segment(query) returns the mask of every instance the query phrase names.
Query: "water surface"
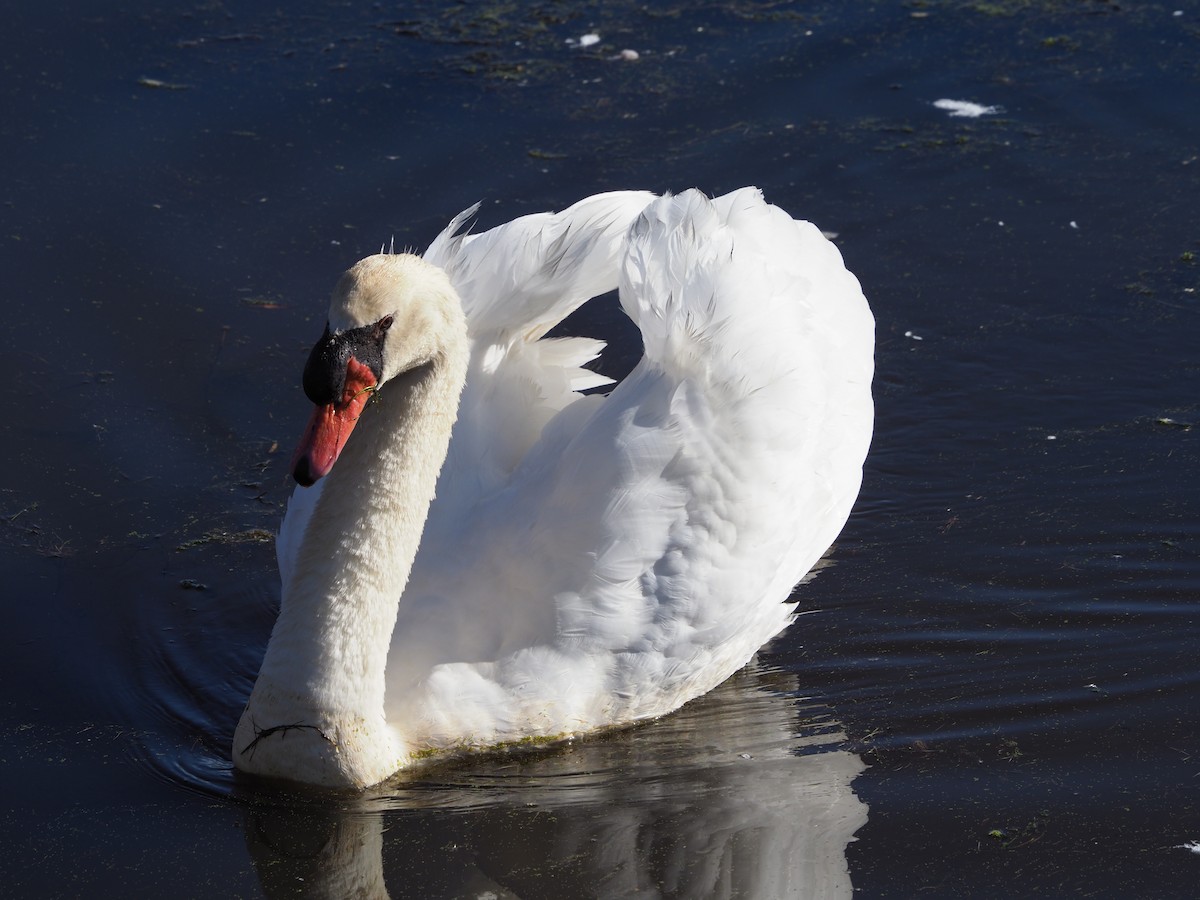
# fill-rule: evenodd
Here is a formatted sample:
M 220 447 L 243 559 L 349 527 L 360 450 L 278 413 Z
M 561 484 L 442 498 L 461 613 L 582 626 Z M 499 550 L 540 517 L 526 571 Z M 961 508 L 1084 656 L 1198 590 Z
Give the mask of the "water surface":
M 29 896 L 341 896 L 353 884 L 399 897 L 518 896 L 1193 896 L 1200 872 L 1200 734 L 1197 724 L 1200 561 L 1197 405 L 1200 9 L 1195 3 L 929 2 L 917 3 L 533 4 L 522 7 L 302 3 L 254 14 L 219 5 L 21 6 L 3 33 L 5 351 L 0 357 L 4 481 L 0 483 L 0 544 L 7 620 L 0 662 L 2 893 Z M 824 573 L 797 592 L 799 621 L 730 684 L 667 720 L 550 751 L 474 759 L 420 772 L 356 802 L 265 791 L 232 777 L 226 750 L 279 601 L 269 537 L 287 495 L 286 462 L 307 413 L 297 379 L 337 272 L 385 242 L 422 247 L 456 211 L 483 199 L 482 226 L 612 188 L 728 190 L 753 182 L 776 204 L 832 232 L 878 317 L 877 428 L 861 500 Z M 610 301 L 571 323 L 612 341 L 606 365 L 619 374 L 637 358 L 636 338 Z M 978 119 L 954 118 L 931 104 L 946 97 L 1000 108 Z M 567 42 L 594 31 L 602 41 L 582 50 Z

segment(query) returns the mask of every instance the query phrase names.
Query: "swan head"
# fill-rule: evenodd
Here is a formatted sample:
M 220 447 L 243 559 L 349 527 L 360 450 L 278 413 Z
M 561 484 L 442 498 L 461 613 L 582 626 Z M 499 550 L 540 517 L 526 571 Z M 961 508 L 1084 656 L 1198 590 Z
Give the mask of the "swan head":
M 457 340 L 465 340 L 465 321 L 457 295 L 443 270 L 411 254 L 379 254 L 362 259 L 342 275 L 333 291 L 326 329 L 310 353 L 303 375 L 303 391 L 316 406 L 293 460 L 293 476 L 300 485 L 309 486 L 331 470 L 372 394 L 392 378 L 438 361 Z

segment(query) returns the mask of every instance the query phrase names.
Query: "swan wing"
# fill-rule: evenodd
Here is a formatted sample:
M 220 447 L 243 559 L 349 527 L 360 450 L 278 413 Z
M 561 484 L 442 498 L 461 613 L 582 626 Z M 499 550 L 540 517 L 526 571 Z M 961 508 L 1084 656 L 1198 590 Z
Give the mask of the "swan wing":
M 471 358 L 450 450 L 442 472 L 427 534 L 445 527 L 457 532 L 481 496 L 503 485 L 554 416 L 581 398 L 578 392 L 612 382 L 583 366 L 601 353 L 603 342 L 587 338 L 543 338 L 547 331 L 593 296 L 616 290 L 619 259 L 628 227 L 655 196 L 646 192 L 608 192 L 585 199 L 560 212 L 527 215 L 477 235 L 462 231 L 478 207 L 465 210 L 434 240 L 424 257 L 444 269 L 462 299 L 471 343 Z
M 633 220 L 655 197 L 644 191 L 619 191 L 598 194 L 580 201 L 560 212 L 526 215 L 477 235 L 465 231 L 478 209 L 478 203 L 459 214 L 431 244 L 423 257 L 446 271 L 460 295 L 473 339 L 509 343 L 519 336 L 534 341 L 589 298 L 616 287 L 616 269 L 623 238 Z
M 642 331 L 646 356 L 609 397 L 579 397 L 552 414 L 511 470 L 474 493 L 472 503 L 442 505 L 441 484 L 424 542 L 401 605 L 388 666 L 388 712 L 422 728 L 428 744 L 499 741 L 540 734 L 555 735 L 666 713 L 728 677 L 791 618 L 786 596 L 840 532 L 856 496 L 872 427 L 873 320 L 858 283 L 818 229 L 766 204 L 756 190 L 746 189 L 712 201 L 695 191 L 655 201 L 637 213 L 617 266 L 622 306 Z M 478 427 L 477 409 L 466 407 L 454 440 Z M 477 387 L 503 397 L 503 385 Z M 494 418 L 521 410 L 492 409 Z

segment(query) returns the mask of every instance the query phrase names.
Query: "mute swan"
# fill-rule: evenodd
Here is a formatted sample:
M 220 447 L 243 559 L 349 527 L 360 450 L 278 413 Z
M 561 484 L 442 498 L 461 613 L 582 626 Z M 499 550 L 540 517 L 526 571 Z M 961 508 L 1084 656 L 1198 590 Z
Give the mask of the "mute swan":
M 844 267 L 840 254 L 811 223 L 795 221 L 748 187 L 711 201 L 696 190 L 669 197 L 623 191 L 590 197 L 557 214 L 530 215 L 477 235 L 461 233 L 474 208 L 455 218 L 421 258 L 406 254 L 368 256 L 344 274 L 333 292 L 327 327 L 304 367 L 303 388 L 316 407 L 294 461 L 298 483 L 276 541 L 283 600 L 256 682 L 236 730 L 232 758 L 240 770 L 319 785 L 364 789 L 437 749 L 555 738 L 666 714 L 725 680 L 792 619 L 787 595 L 838 535 L 856 497 L 872 429 L 873 318 L 857 281 Z M 621 305 L 641 330 L 646 355 L 607 397 L 577 393 L 608 381 L 583 367 L 604 345 L 582 338 L 545 338 L 547 331 L 585 301 L 619 283 Z

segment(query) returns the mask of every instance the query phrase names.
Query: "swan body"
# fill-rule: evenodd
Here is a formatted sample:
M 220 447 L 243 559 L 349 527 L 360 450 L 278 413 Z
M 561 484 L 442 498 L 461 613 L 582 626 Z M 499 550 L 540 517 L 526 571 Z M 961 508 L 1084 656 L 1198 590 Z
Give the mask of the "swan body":
M 333 787 L 371 786 L 432 751 L 565 736 L 666 714 L 725 680 L 792 619 L 788 594 L 836 538 L 857 496 L 872 429 L 873 318 L 857 281 L 819 230 L 765 203 L 754 188 L 710 200 L 696 191 L 659 198 L 638 191 L 596 195 L 557 214 L 530 215 L 475 236 L 461 232 L 472 210 L 455 219 L 424 254 L 370 256 L 345 273 L 333 294 L 327 329 L 305 368 L 305 390 L 317 406 L 296 458 L 298 482 L 276 544 L 284 593 L 260 672 L 234 737 L 233 762 L 244 771 Z M 607 396 L 579 393 L 608 381 L 583 367 L 603 346 L 585 338 L 545 338 L 547 332 L 580 304 L 619 285 L 621 305 L 641 331 L 646 355 Z

